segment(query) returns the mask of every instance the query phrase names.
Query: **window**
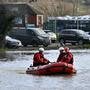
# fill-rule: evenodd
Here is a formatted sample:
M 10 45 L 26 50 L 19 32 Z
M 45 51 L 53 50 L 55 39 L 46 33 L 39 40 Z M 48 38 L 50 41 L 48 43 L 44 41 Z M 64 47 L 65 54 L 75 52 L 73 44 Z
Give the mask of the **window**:
M 22 24 L 23 22 L 21 17 L 17 17 L 17 19 L 16 17 L 14 21 L 15 23 L 16 24 Z
M 35 36 L 35 34 L 32 30 L 28 30 L 28 34 L 29 34 L 33 36 Z
M 14 28 L 13 33 L 17 33 L 15 34 L 19 35 L 17 34 L 22 35 L 26 35 L 26 33 L 27 33 L 25 29 L 15 29 Z
M 69 31 L 62 31 L 61 34 L 69 34 Z

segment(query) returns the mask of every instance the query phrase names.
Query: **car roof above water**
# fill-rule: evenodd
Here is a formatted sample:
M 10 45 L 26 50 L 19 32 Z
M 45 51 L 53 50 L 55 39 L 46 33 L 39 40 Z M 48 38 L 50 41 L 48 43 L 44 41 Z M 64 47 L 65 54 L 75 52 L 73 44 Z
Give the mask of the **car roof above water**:
M 82 33 L 86 32 L 80 29 L 64 29 L 59 32 L 61 32 L 65 31 L 63 32 L 67 31 L 71 31 L 78 32 L 84 32 Z
M 60 31 L 82 31 L 84 30 L 78 29 L 63 29 Z

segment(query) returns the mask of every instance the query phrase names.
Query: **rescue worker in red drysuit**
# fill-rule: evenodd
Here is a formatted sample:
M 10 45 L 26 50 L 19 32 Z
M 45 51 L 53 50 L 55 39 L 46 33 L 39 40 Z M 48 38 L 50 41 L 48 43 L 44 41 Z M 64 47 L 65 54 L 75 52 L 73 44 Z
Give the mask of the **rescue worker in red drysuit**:
M 60 47 L 59 49 L 60 53 L 59 58 L 58 56 L 57 62 L 63 62 L 68 63 L 73 65 L 73 56 L 71 52 L 69 52 L 69 48 L 65 47 L 66 48 Z
M 65 53 L 64 48 L 62 47 L 59 48 L 60 53 L 57 59 L 57 62 L 59 62 L 64 59 Z
M 64 48 L 66 55 L 66 61 L 65 62 L 73 65 L 73 60 L 74 62 L 73 56 L 74 55 L 70 52 L 68 47 L 66 47 Z
M 51 62 L 45 58 L 44 59 L 43 51 L 44 53 L 44 48 L 39 48 L 39 52 L 35 53 L 33 59 L 33 66 L 36 66 L 48 64 Z

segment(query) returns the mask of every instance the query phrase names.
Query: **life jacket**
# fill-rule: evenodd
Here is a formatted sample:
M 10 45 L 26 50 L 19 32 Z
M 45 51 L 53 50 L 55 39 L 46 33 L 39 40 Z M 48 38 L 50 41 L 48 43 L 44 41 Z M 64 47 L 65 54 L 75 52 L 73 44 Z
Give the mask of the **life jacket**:
M 65 53 L 61 53 L 58 58 L 57 61 L 58 62 L 59 62 L 64 59 Z
M 73 64 L 73 57 L 72 53 L 68 52 L 67 55 L 68 53 L 68 62 L 69 64 Z
M 61 62 L 65 62 L 71 64 L 73 64 L 73 57 L 72 53 L 68 52 L 67 52 L 64 57 L 61 61 Z
M 66 53 L 61 53 L 58 58 L 57 61 L 58 62 L 65 62 L 71 64 L 73 64 L 73 57 L 72 53 L 68 52 Z
M 49 63 L 50 62 L 46 59 L 45 59 L 43 54 L 38 52 L 39 53 L 35 53 L 34 55 L 33 62 L 33 66 L 44 65 Z

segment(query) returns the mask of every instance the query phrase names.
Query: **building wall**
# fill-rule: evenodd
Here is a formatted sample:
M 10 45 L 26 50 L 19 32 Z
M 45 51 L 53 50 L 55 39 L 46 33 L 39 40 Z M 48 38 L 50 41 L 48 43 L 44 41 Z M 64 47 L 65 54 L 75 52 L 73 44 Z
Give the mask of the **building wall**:
M 27 23 L 29 24 L 33 24 L 37 27 L 42 27 L 43 23 L 43 15 L 36 15 L 34 16 L 27 16 Z
M 43 15 L 37 15 L 36 24 L 38 27 L 42 27 L 43 23 Z
M 17 17 L 15 21 L 16 22 L 15 26 L 21 27 L 19 26 L 23 27 L 27 25 L 31 25 L 32 27 L 32 25 L 36 27 L 42 27 L 43 25 L 43 15 L 33 15 L 35 16 L 31 15 L 26 15 L 22 17 Z
M 28 16 L 27 19 L 27 23 L 37 24 L 36 23 L 36 16 Z

